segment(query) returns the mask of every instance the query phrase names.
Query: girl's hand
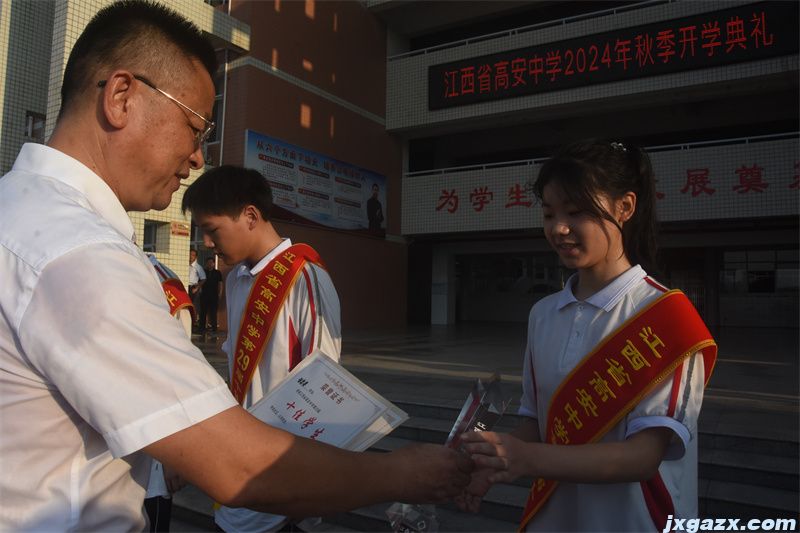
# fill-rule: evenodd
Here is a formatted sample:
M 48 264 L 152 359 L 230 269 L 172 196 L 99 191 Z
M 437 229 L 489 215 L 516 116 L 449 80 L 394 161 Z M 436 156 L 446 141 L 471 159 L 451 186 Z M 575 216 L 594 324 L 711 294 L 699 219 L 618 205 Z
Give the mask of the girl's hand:
M 495 471 L 489 477 L 489 483 L 511 482 L 522 476 L 549 479 L 574 483 L 626 483 L 648 480 L 657 473 L 674 433 L 669 427 L 649 427 L 619 442 L 605 442 L 566 446 L 524 441 L 509 434 L 486 432 L 473 432 L 462 435 L 461 440 L 466 451 L 470 453 L 476 468 L 491 468 Z
M 512 482 L 520 476 L 527 475 L 526 466 L 526 451 L 527 443 L 509 434 L 490 432 L 469 432 L 460 436 L 464 447 L 471 455 L 477 469 L 489 468 L 493 471 L 488 477 L 488 482 L 492 484 L 501 482 L 506 483 Z

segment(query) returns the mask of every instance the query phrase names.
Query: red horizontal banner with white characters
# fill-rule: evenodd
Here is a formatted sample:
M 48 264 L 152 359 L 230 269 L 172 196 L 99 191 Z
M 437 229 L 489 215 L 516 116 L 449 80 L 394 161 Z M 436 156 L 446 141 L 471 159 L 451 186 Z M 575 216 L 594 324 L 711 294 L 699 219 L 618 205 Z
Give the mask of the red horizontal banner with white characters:
M 677 221 L 795 216 L 799 214 L 800 186 L 800 149 L 796 138 L 740 144 L 659 151 L 650 154 L 656 177 L 657 211 L 660 221 Z M 528 185 L 535 181 L 543 161 L 447 172 L 442 171 L 406 176 L 403 182 L 402 231 L 404 235 L 542 228 L 542 211 Z
M 742 5 L 733 8 L 627 28 L 431 66 L 428 73 L 428 107 L 432 110 L 590 85 L 725 65 L 797 53 L 798 49 L 797 26 L 799 2 L 779 0 Z

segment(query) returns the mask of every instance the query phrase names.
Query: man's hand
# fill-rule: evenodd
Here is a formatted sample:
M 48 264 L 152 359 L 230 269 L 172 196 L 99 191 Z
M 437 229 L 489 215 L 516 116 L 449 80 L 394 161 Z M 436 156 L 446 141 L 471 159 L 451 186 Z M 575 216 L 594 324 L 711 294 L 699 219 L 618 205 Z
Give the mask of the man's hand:
M 346 451 L 312 440 L 298 437 L 262 423 L 240 407 L 234 407 L 149 445 L 143 451 L 180 472 L 183 477 L 220 503 L 230 507 L 246 507 L 259 511 L 295 516 L 310 516 L 333 513 L 381 502 L 435 503 L 442 502 L 459 494 L 469 484 L 473 463 L 468 455 L 439 445 L 428 444 L 412 445 L 390 453 L 367 452 L 359 453 Z
M 482 499 L 488 491 L 492 484 L 489 480 L 489 476 L 494 473 L 494 469 L 483 468 L 474 470 L 469 484 L 460 495 L 456 496 L 454 500 L 460 510 L 475 513 L 479 512 Z
M 473 461 L 465 454 L 440 445 L 426 444 L 413 444 L 392 453 L 400 476 L 397 480 L 402 490 L 401 501 L 409 503 L 434 503 L 447 501 L 460 494 L 470 481 L 470 474 L 473 468 Z

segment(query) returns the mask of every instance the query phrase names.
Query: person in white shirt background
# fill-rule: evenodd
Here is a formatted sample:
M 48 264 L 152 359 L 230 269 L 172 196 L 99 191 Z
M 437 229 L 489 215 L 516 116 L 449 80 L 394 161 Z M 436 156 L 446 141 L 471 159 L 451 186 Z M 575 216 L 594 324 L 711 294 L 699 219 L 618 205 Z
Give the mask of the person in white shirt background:
M 0 180 L 0 269 L 4 278 L 0 304 L 0 531 L 130 531 L 143 529 L 146 521 L 142 508 L 152 456 L 221 503 L 298 516 L 335 512 L 383 501 L 434 502 L 456 495 L 468 482 L 473 463 L 463 455 L 436 445 L 415 445 L 386 454 L 348 452 L 268 427 L 240 408 L 225 383 L 171 315 L 153 266 L 134 241 L 134 228 L 126 212 L 165 209 L 189 172 L 204 166 L 201 144 L 214 126 L 210 119 L 215 93 L 212 76 L 216 71 L 215 50 L 194 25 L 160 4 L 130 0 L 110 4 L 98 12 L 76 41 L 65 67 L 60 114 L 47 145 L 24 144 L 10 172 Z
M 200 331 L 205 332 L 207 328 L 212 332 L 216 332 L 218 328 L 218 310 L 219 302 L 222 297 L 224 287 L 222 275 L 220 271 L 216 269 L 214 257 L 208 257 L 205 262 L 205 266 L 206 280 L 200 293 L 200 301 L 201 307 L 198 312 L 198 326 Z
M 192 248 L 189 253 L 190 257 L 189 277 L 188 290 L 190 296 L 195 310 L 195 320 L 194 327 L 203 329 L 204 325 L 198 323 L 199 317 L 200 299 L 202 288 L 206 280 L 206 275 L 203 267 L 199 265 L 197 258 L 198 258 L 197 250 Z

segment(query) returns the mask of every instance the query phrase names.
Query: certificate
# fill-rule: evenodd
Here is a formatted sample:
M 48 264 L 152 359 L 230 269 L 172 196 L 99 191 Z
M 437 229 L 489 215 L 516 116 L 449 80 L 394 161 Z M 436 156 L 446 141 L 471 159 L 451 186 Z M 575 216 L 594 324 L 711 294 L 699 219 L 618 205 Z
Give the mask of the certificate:
M 289 375 L 249 409 L 251 413 L 265 423 L 297 435 L 354 451 L 364 451 L 407 419 L 408 415 L 366 385 L 339 364 L 319 351 L 315 351 L 294 368 Z

